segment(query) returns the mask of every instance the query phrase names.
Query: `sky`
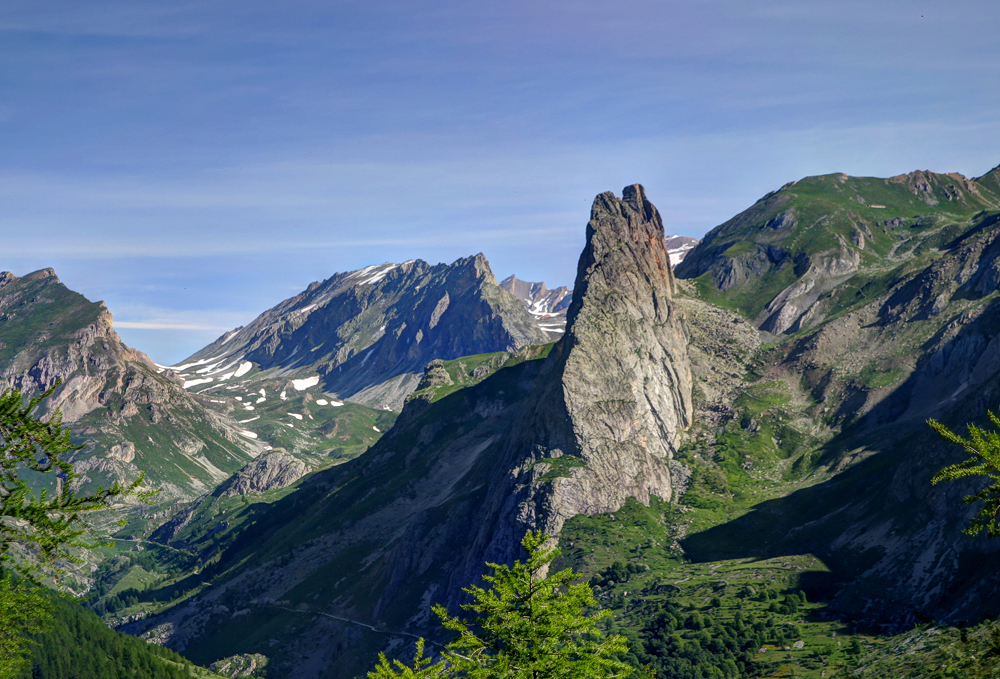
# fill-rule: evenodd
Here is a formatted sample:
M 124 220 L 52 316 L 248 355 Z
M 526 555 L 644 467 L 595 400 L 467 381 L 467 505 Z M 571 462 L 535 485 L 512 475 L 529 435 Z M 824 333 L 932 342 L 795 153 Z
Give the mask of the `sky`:
M 68 287 L 109 306 L 122 339 L 164 364 L 175 363 L 318 279 L 371 264 L 420 258 L 436 264 L 483 251 L 497 276 L 572 285 L 594 195 L 639 182 L 662 214 L 667 232 L 699 237 L 787 182 L 814 174 L 889 176 L 920 169 L 980 176 L 1000 163 L 1000 2 L 993 0 L 938 1 L 664 0 L 353 1 L 171 0 L 5 0 L 0 7 L 0 269 L 20 275 L 51 266 Z

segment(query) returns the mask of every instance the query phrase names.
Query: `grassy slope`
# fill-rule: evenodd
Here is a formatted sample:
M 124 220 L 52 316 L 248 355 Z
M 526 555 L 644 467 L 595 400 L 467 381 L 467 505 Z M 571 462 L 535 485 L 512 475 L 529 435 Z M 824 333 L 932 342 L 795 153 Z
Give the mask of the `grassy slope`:
M 986 212 L 995 211 L 1000 204 L 1000 194 L 988 180 L 974 185 L 975 192 L 962 189 L 956 199 L 950 192 L 959 181 L 949 175 L 916 173 L 893 179 L 861 178 L 837 174 L 805 178 L 764 197 L 749 209 L 711 231 L 677 270 L 680 277 L 693 276 L 702 298 L 753 318 L 781 291 L 806 272 L 801 257 L 811 257 L 852 242 L 856 234 L 867 228 L 871 235 L 865 241 L 857 286 L 861 287 L 906 255 L 921 254 L 943 245 L 969 229 Z M 761 261 L 747 283 L 726 291 L 720 290 L 713 273 L 724 260 L 745 261 L 756 253 Z M 794 225 L 770 226 L 784 214 L 794 218 Z M 926 180 L 927 192 L 913 188 Z M 785 259 L 774 262 L 779 251 Z M 771 247 L 770 259 L 762 253 Z

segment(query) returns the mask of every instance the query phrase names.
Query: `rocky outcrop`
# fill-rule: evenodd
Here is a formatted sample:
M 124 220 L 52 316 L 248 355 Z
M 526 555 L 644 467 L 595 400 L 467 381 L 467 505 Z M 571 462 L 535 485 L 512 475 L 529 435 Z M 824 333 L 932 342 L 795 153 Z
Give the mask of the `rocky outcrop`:
M 690 367 L 687 354 L 687 332 L 678 307 L 673 302 L 674 280 L 663 238 L 662 222 L 656 208 L 648 201 L 640 185 L 625 187 L 621 201 L 608 192 L 598 197 L 592 210 L 586 249 L 580 259 L 575 296 L 569 315 L 562 380 L 563 397 L 578 451 L 593 478 L 591 484 L 563 494 L 586 498 L 588 507 L 602 511 L 614 510 L 629 496 L 647 501 L 650 493 L 668 500 L 671 496 L 669 473 L 665 463 L 674 453 L 680 431 L 690 425 L 692 412 Z M 570 505 L 568 515 L 576 514 L 583 508 Z
M 234 475 L 219 488 L 223 496 L 257 494 L 289 486 L 306 474 L 309 469 L 305 463 L 283 450 L 273 450 L 258 457 Z
M 530 344 L 542 344 L 549 340 L 519 300 L 498 285 L 484 256 L 480 254 L 448 264 L 431 265 L 418 259 L 400 264 L 388 263 L 337 275 L 266 311 L 245 328 L 237 328 L 174 368 L 188 386 L 203 391 L 222 388 L 238 378 L 320 378 L 323 391 L 375 407 L 399 411 L 407 395 L 415 389 L 424 365 L 434 359 L 452 359 L 467 355 L 514 350 Z

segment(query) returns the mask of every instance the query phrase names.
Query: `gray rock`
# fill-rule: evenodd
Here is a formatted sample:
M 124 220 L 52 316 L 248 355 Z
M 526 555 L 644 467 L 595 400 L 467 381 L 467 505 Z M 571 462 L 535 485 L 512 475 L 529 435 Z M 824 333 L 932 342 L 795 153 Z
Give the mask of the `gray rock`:
M 234 475 L 221 488 L 222 494 L 229 496 L 255 494 L 289 486 L 308 472 L 308 467 L 305 463 L 283 450 L 274 450 L 258 457 Z

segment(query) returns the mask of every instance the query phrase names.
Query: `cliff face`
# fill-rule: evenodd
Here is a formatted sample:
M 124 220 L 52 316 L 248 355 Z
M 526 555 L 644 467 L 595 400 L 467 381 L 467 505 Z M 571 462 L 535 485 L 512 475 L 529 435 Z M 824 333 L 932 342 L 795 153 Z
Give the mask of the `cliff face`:
M 573 302 L 570 307 L 560 375 L 563 401 L 572 432 L 570 448 L 586 465 L 555 484 L 553 505 L 562 505 L 561 514 L 567 517 L 577 513 L 614 511 L 630 496 L 647 503 L 650 493 L 669 500 L 672 494 L 670 474 L 666 462 L 673 456 L 681 430 L 692 424 L 691 375 L 687 352 L 687 330 L 673 298 L 674 280 L 664 242 L 662 222 L 656 209 L 646 198 L 640 185 L 625 187 L 621 201 L 609 192 L 596 197 L 587 231 L 587 245 L 580 260 Z
M 622 200 L 604 193 L 594 203 L 566 335 L 544 359 L 515 354 L 492 377 L 437 400 L 419 397 L 409 400 L 394 428 L 364 456 L 311 477 L 240 536 L 212 570 L 220 585 L 132 628 L 202 658 L 220 633 L 238 638 L 253 616 L 214 622 L 204 611 L 221 606 L 267 610 L 271 606 L 299 607 L 313 629 L 309 636 L 286 634 L 277 663 L 288 676 L 298 676 L 319 657 L 332 676 L 349 677 L 364 670 L 366 645 L 385 643 L 327 616 L 332 615 L 435 637 L 440 631 L 429 619 L 427 606 L 436 601 L 455 607 L 463 598 L 461 588 L 478 579 L 485 561 L 512 561 L 525 530 L 539 527 L 554 535 L 574 514 L 614 511 L 631 496 L 647 504 L 652 494 L 670 500 L 673 491 L 668 463 L 681 431 L 691 420 L 691 381 L 684 324 L 673 298 L 673 280 L 659 216 L 639 186 L 626 187 Z

